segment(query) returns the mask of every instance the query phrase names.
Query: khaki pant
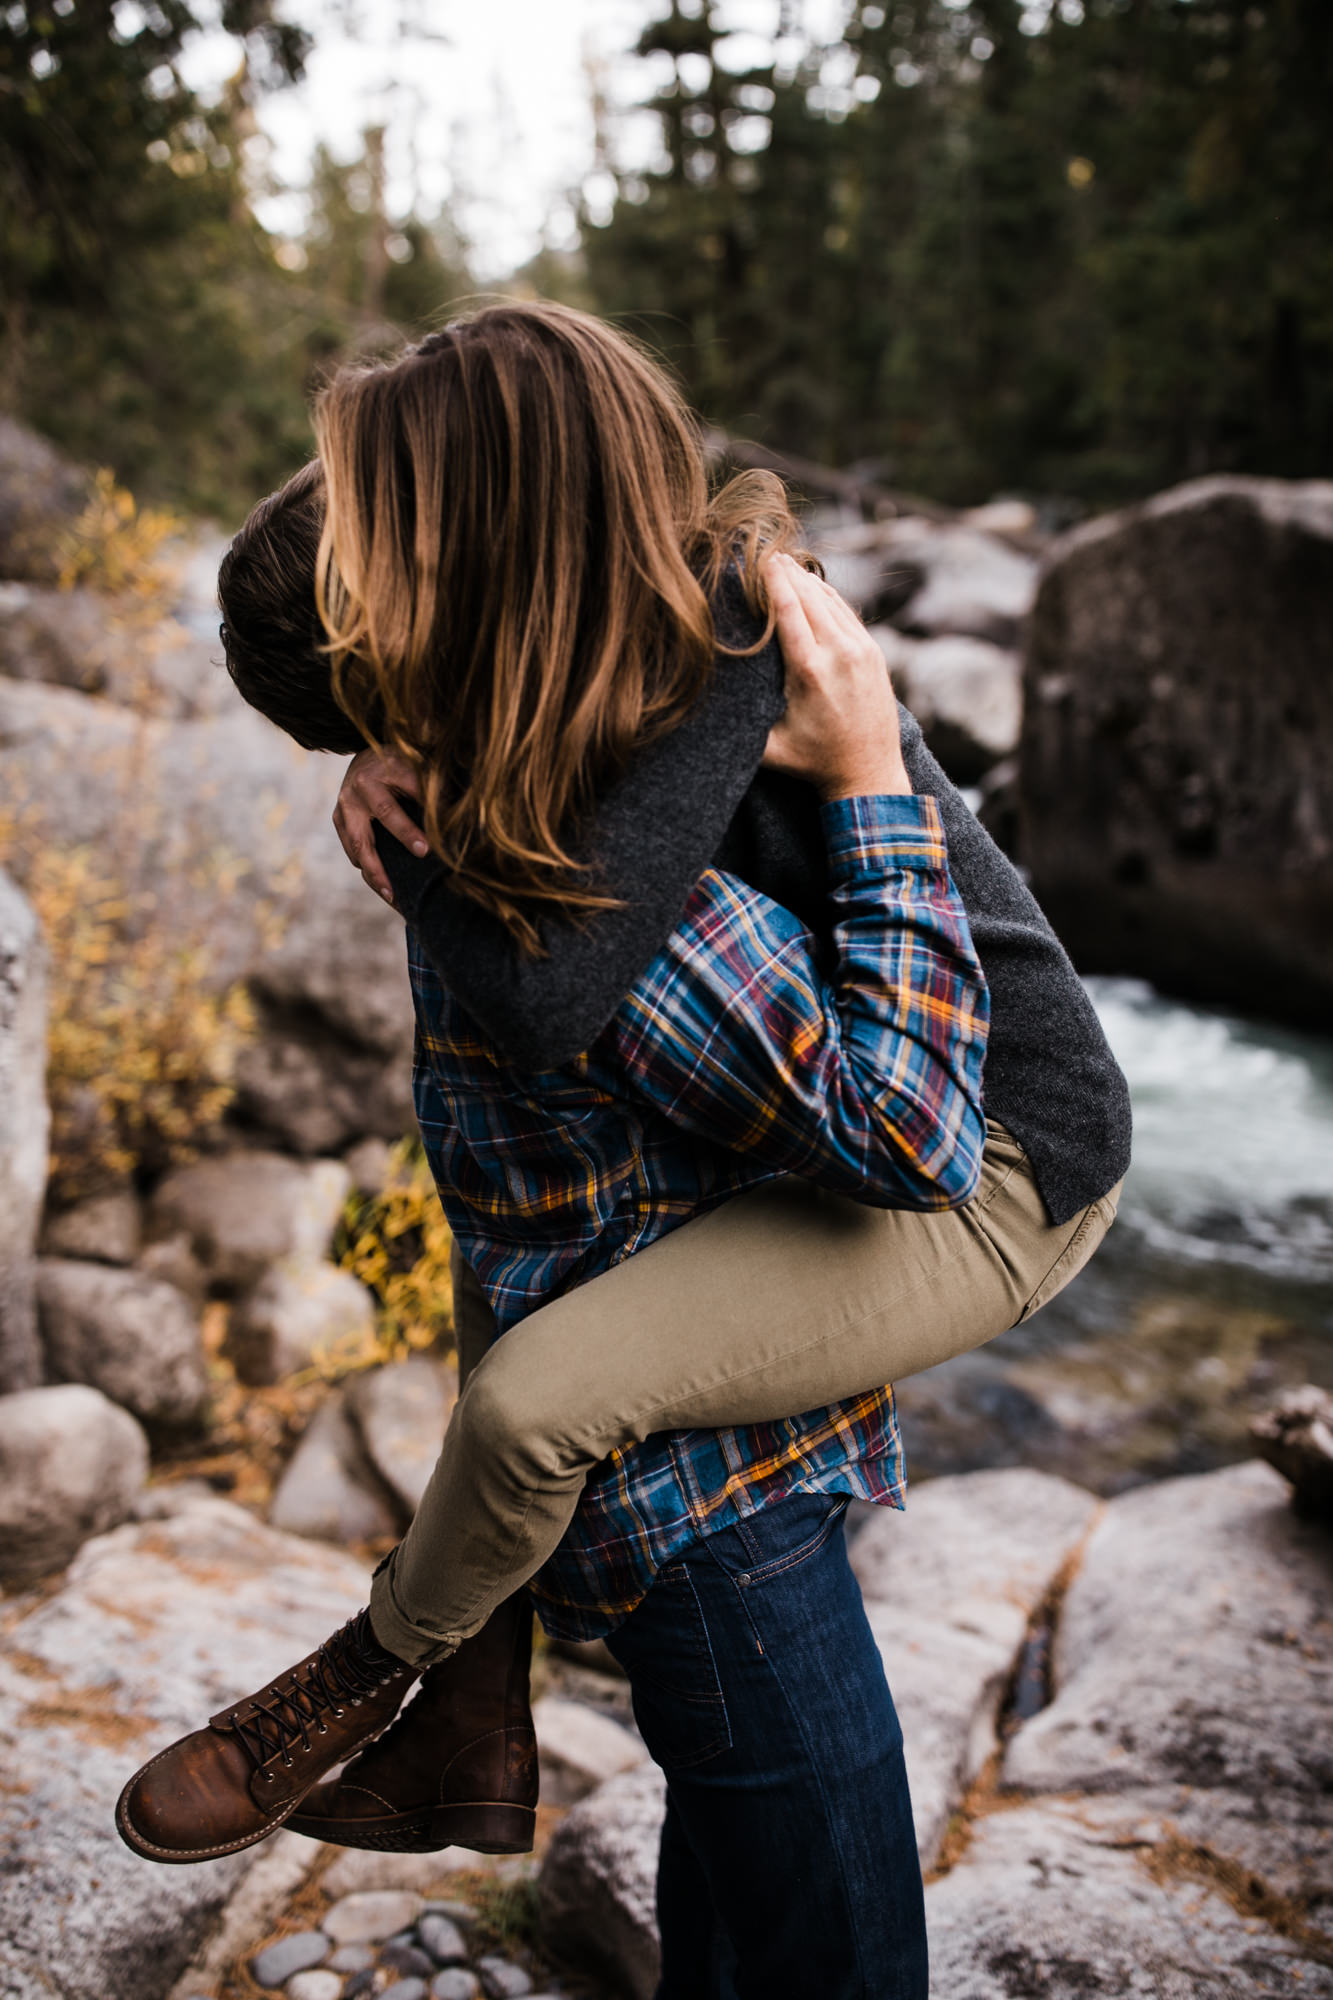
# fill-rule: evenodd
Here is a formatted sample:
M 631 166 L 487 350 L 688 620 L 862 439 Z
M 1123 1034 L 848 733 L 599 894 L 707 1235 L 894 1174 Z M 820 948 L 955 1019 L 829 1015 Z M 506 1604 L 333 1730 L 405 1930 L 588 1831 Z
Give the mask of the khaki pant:
M 977 1347 L 1036 1311 L 1087 1263 L 1114 1218 L 1118 1187 L 1065 1225 L 1050 1224 L 1022 1147 L 1001 1127 L 990 1123 L 980 1188 L 966 1207 L 941 1213 L 873 1209 L 786 1178 L 749 1192 L 698 1218 L 526 1318 L 491 1346 L 489 1308 L 470 1268 L 456 1259 L 456 1316 L 463 1387 L 429 1485 L 405 1540 L 375 1575 L 371 1619 L 381 1643 L 416 1665 L 446 1657 L 546 1561 L 571 1521 L 588 1475 L 610 1452 L 662 1431 L 772 1421 L 857 1395 Z

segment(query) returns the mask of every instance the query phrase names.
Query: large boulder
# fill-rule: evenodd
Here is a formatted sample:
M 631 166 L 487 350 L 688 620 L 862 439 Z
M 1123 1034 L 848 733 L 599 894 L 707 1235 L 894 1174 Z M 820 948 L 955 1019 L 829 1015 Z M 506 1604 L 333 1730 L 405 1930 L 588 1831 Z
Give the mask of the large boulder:
M 45 1092 L 46 1028 L 45 952 L 35 915 L 13 883 L 0 871 L 0 1218 L 0 1392 L 34 1385 L 41 1380 L 41 1353 L 36 1324 L 33 1252 L 46 1181 L 49 1116 Z
M 320 1408 L 302 1437 L 278 1484 L 269 1512 L 271 1525 L 284 1531 L 342 1543 L 359 1543 L 394 1537 L 399 1527 L 398 1516 L 366 1456 L 339 1394 Z
M 184 1234 L 210 1283 L 223 1292 L 239 1292 L 257 1283 L 273 1265 L 285 1260 L 308 1265 L 326 1255 L 352 1183 L 349 1170 L 338 1160 L 299 1161 L 270 1151 L 253 1150 L 206 1159 L 168 1174 L 158 1185 L 148 1211 L 149 1233 L 157 1241 Z
M 224 1348 L 242 1382 L 257 1386 L 273 1384 L 312 1365 L 359 1359 L 374 1339 L 376 1303 L 368 1290 L 351 1274 L 328 1263 L 289 1263 L 276 1266 L 233 1307 Z
M 1079 528 L 1053 546 L 1045 566 L 1029 632 L 1021 767 L 1021 844 L 1037 893 L 1081 968 L 1139 974 L 1174 992 L 1323 1027 L 1333 1012 L 1333 483 L 1212 476 Z
M 257 1007 L 257 1033 L 240 1061 L 238 1113 L 284 1146 L 304 1153 L 335 1150 L 368 1133 L 394 1139 L 410 1127 L 411 1012 L 402 924 L 347 864 L 330 822 L 342 765 L 304 752 L 257 714 L 239 706 L 207 720 L 179 722 L 150 718 L 73 690 L 0 678 L 0 787 L 23 823 L 11 860 L 15 874 L 43 841 L 94 845 L 160 886 L 161 921 L 201 954 L 205 984 L 215 990 L 244 977 Z
M 163 2000 L 232 1891 L 265 1851 L 263 1847 L 185 1868 L 164 1868 L 141 1860 L 122 1845 L 113 1827 L 116 1795 L 138 1763 L 302 1656 L 354 1613 L 366 1598 L 367 1572 L 347 1553 L 274 1532 L 223 1500 L 190 1498 L 159 1518 L 122 1527 L 84 1546 L 59 1593 L 14 1605 L 0 1654 L 0 1731 L 6 1780 L 0 1791 L 0 1832 L 7 1860 L 0 1878 L 0 1991 L 11 2000 Z
M 41 1260 L 38 1272 L 39 1314 L 48 1370 L 53 1380 L 91 1384 L 151 1427 L 175 1428 L 195 1424 L 203 1414 L 210 1389 L 198 1311 L 178 1289 L 135 1270 L 116 1269 L 98 1262 L 54 1258 Z
M 93 1387 L 59 1384 L 0 1396 L 0 1587 L 21 1589 L 64 1567 L 87 1539 L 125 1521 L 144 1485 L 148 1469 L 148 1445 L 137 1422 Z

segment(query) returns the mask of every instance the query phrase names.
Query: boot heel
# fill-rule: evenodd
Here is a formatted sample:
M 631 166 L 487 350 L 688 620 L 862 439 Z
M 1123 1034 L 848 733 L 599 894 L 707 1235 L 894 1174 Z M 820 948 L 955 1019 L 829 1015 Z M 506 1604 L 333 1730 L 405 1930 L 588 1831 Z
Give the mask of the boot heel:
M 532 1807 L 490 1802 L 474 1802 L 437 1807 L 432 1820 L 432 1843 L 440 1848 L 454 1845 L 489 1854 L 522 1854 L 533 1850 L 535 1835 L 535 1811 Z

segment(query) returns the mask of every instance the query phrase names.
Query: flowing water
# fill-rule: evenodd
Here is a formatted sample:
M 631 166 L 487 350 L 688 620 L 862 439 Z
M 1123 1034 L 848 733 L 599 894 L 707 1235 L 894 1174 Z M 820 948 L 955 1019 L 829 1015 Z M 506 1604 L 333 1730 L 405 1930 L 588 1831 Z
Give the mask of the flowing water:
M 1247 1454 L 1246 1420 L 1286 1385 L 1311 1380 L 1333 1388 L 1333 1043 L 1168 1002 L 1136 980 L 1101 979 L 1088 982 L 1103 1025 L 1130 1083 L 1135 1115 L 1134 1158 L 1115 1228 L 1090 1268 L 1042 1313 L 982 1351 L 903 1385 L 901 1394 L 911 1466 L 918 1474 L 1002 1463 L 1038 1464 L 1109 1491 L 1145 1478 L 1204 1468 Z

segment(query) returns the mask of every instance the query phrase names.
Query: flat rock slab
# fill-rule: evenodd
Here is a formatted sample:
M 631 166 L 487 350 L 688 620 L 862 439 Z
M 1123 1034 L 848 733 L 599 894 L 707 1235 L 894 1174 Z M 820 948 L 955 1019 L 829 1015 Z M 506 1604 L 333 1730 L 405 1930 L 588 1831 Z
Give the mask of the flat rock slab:
M 1044 1802 L 994 1814 L 980 1825 L 963 1864 L 927 1890 L 927 1918 L 931 1941 L 932 1993 L 941 2000 L 1183 2000 L 1291 2000 L 1333 1995 L 1333 1966 L 1239 1909 L 1206 1876 L 1178 1862 L 1171 1847 L 1159 1844 L 1159 1828 L 1136 1819 L 1118 1800 Z
M 173 1515 L 115 1529 L 84 1546 L 57 1595 L 16 1601 L 0 1652 L 0 1748 L 7 1782 L 0 1792 L 0 1836 L 7 1862 L 0 1884 L 0 1992 L 14 2000 L 160 2000 L 185 1966 L 227 1896 L 263 1849 L 183 1869 L 153 1866 L 122 1847 L 112 1817 L 119 1790 L 139 1762 L 308 1652 L 366 1601 L 364 1567 L 342 1551 L 276 1533 L 228 1502 L 191 1498 Z
M 1281 1889 L 1333 1903 L 1333 1535 L 1293 1515 L 1285 1483 L 1270 1467 L 1255 1462 L 1142 1488 L 1112 1501 L 1092 1536 L 1064 1604 L 1055 1656 L 1056 1700 L 1016 1736 L 1005 1759 L 1004 1782 L 1034 1792 L 1148 1793 L 1156 1806 Z
M 905 1513 L 877 1510 L 854 1542 L 852 1558 L 902 1725 L 922 1865 L 930 1865 L 959 1796 L 996 1746 L 998 1709 L 1030 1620 L 1084 1540 L 1099 1512 L 1096 1498 L 1064 1480 L 1022 1468 L 939 1479 L 914 1490 Z

